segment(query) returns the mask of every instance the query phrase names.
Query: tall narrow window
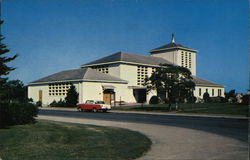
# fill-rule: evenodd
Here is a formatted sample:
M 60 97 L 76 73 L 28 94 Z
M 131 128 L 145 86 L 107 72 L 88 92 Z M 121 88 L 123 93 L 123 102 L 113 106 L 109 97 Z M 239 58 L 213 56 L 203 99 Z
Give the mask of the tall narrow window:
M 189 53 L 189 68 L 191 68 L 191 53 Z
M 185 54 L 185 66 L 187 69 L 188 65 L 188 63 L 187 65 L 188 61 L 188 56 L 186 51 Z
M 214 96 L 214 89 L 212 89 L 212 96 Z
M 201 88 L 199 88 L 199 96 L 201 96 Z
M 221 96 L 221 89 L 218 89 L 218 96 Z
M 184 66 L 184 55 L 182 51 L 181 56 L 181 66 Z

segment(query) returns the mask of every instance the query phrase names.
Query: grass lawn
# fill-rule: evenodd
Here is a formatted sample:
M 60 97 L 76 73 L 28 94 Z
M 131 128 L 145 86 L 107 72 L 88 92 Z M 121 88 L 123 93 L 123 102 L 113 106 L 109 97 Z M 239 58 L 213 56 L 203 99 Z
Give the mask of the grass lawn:
M 145 136 L 137 132 L 127 130 L 118 128 L 106 127 L 65 123 L 46 121 L 39 121 L 35 124 L 23 125 L 14 126 L 8 129 L 0 129 L 0 157 L 4 160 L 89 160 L 101 160 L 99 159 L 107 160 L 111 159 L 118 160 L 125 160 L 134 159 L 143 155 L 147 151 L 148 151 L 151 145 L 151 141 Z
M 192 113 L 207 114 L 226 115 L 235 115 L 246 116 L 248 113 L 248 106 L 246 105 L 233 104 L 223 103 L 196 103 L 194 104 L 179 104 L 179 106 L 181 109 L 182 110 L 177 112 L 182 113 Z M 113 110 L 117 110 L 134 111 L 139 111 L 158 112 L 169 112 L 168 104 L 158 104 L 154 105 L 146 105 L 140 106 L 142 105 L 132 106 L 128 106 L 114 107 Z M 174 110 L 173 109 L 175 108 L 175 104 L 172 104 L 172 110 L 172 111 L 176 111 Z

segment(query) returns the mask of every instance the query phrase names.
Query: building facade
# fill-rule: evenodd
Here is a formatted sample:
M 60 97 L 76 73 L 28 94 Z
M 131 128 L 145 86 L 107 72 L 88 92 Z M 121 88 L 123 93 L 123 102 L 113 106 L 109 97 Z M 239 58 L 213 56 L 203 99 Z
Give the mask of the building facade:
M 157 48 L 150 51 L 151 55 L 149 56 L 120 52 L 102 58 L 80 66 L 79 69 L 63 71 L 40 79 L 36 81 L 29 83 L 28 88 L 28 97 L 33 99 L 34 102 L 41 101 L 43 105 L 48 105 L 55 100 L 57 101 L 66 97 L 67 90 L 72 83 L 76 88 L 79 95 L 79 103 L 82 103 L 89 99 L 102 100 L 106 103 L 113 103 L 121 101 L 128 103 L 140 103 L 145 101 L 148 102 L 153 95 L 157 95 L 155 91 L 152 91 L 146 94 L 146 89 L 143 85 L 145 78 L 150 76 L 161 64 L 172 64 L 187 67 L 191 72 L 196 86 L 193 94 L 198 98 L 202 98 L 204 93 L 208 92 L 211 97 L 224 96 L 224 86 L 200 78 L 196 76 L 196 55 L 197 51 L 186 47 L 176 43 L 172 34 L 172 41 L 168 44 Z

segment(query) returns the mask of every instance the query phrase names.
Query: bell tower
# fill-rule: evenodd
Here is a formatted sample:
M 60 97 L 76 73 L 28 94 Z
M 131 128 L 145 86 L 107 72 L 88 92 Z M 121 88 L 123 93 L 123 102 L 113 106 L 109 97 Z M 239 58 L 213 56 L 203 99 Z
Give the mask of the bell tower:
M 157 48 L 150 50 L 151 56 L 154 56 L 163 58 L 167 60 L 173 64 L 185 67 L 189 69 L 191 71 L 192 75 L 196 75 L 196 54 L 198 51 L 184 46 L 175 42 L 174 32 L 173 34 L 172 32 L 171 42 L 167 44 Z

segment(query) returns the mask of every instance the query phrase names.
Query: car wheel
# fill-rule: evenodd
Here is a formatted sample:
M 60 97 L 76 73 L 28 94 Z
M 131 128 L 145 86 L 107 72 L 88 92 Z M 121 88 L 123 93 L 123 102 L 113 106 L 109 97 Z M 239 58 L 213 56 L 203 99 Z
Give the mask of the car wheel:
M 107 112 L 107 110 L 102 110 L 103 112 Z
M 97 112 L 97 109 L 95 108 L 92 109 L 93 112 Z
M 77 111 L 81 111 L 82 109 L 78 107 L 77 106 Z

